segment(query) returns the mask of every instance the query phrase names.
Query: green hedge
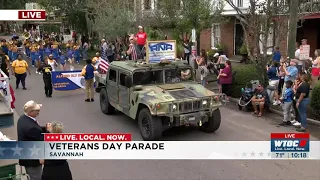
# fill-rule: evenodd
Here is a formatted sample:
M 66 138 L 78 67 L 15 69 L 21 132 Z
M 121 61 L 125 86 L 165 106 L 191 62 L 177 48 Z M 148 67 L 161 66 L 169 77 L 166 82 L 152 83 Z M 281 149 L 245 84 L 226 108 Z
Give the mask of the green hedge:
M 233 80 L 231 92 L 232 92 L 232 97 L 233 97 L 237 98 L 241 96 L 241 88 L 245 88 L 250 81 L 253 80 L 260 80 L 258 81 L 262 82 L 262 74 L 257 72 L 256 67 L 256 65 L 252 64 L 242 64 L 240 65 L 234 66 L 232 67 L 233 75 Z
M 318 114 L 320 113 L 320 81 L 318 81 L 318 82 L 314 88 L 312 89 L 311 94 L 311 100 L 310 105 L 311 107 L 314 111 L 315 112 Z

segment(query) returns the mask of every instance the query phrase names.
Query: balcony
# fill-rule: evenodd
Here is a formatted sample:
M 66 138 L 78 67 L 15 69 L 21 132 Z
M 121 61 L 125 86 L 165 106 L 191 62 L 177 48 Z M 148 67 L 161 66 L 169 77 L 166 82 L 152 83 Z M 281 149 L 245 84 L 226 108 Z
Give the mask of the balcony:
M 237 7 L 245 14 L 246 14 L 246 13 L 249 8 L 250 4 L 250 0 L 232 0 L 233 4 Z M 227 2 L 225 2 L 224 7 L 224 9 L 222 13 L 224 15 L 236 15 L 238 14 L 236 10 Z
M 316 13 L 320 12 L 320 0 L 300 0 L 300 1 L 299 5 L 300 3 L 299 9 L 300 13 Z

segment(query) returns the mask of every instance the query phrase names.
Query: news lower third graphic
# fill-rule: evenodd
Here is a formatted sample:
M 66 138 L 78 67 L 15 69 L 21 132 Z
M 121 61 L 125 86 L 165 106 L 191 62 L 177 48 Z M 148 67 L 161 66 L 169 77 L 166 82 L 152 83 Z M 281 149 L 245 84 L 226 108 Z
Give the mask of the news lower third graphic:
M 272 158 L 307 158 L 309 157 L 310 147 L 310 134 L 308 133 L 272 133 L 271 136 L 271 148 Z
M 44 142 L 23 141 L 2 141 L 0 144 L 0 159 L 36 159 L 43 158 L 44 156 Z
M 83 159 L 92 160 L 96 159 L 131 160 L 152 160 L 156 159 L 161 160 L 169 159 L 176 160 L 200 160 L 227 159 L 231 160 L 238 159 L 287 159 L 307 159 L 320 160 L 320 141 L 309 141 L 309 134 L 292 134 L 284 133 L 271 135 L 271 152 L 270 149 L 270 141 L 132 141 L 131 134 L 103 133 L 49 133 L 44 135 L 44 141 L 0 141 L 0 159 Z

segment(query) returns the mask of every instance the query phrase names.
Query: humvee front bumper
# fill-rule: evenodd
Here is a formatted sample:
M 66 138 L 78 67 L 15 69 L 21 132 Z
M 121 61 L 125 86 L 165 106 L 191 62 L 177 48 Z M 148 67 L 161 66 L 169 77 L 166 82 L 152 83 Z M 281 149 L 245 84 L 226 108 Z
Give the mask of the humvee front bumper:
M 211 117 L 210 111 L 202 111 L 198 112 L 186 114 L 179 115 L 179 119 L 180 125 L 188 125 L 192 124 L 193 125 L 198 124 L 202 125 L 201 124 L 206 122 L 209 120 L 207 119 Z
M 184 114 L 176 115 L 169 117 L 170 119 L 170 126 L 183 126 L 196 125 L 200 125 L 200 126 L 204 123 L 208 121 L 208 120 L 211 116 L 212 111 L 198 111 L 200 112 L 196 112 Z

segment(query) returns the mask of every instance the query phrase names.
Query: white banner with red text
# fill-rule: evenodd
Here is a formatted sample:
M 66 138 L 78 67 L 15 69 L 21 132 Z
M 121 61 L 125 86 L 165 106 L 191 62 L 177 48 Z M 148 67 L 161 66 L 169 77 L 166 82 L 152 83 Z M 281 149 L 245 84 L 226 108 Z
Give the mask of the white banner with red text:
M 44 10 L 0 10 L 0 21 L 45 21 L 46 19 L 46 11 Z

